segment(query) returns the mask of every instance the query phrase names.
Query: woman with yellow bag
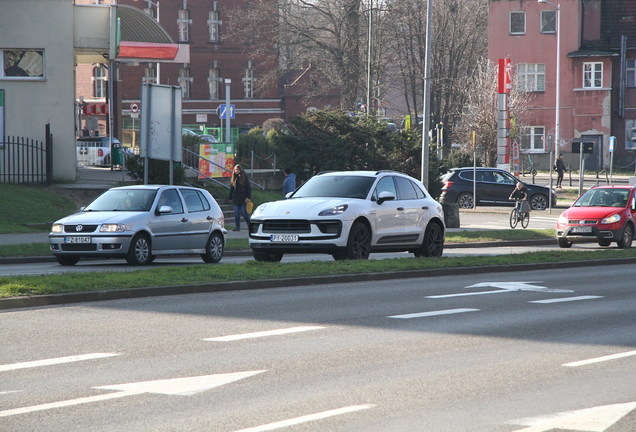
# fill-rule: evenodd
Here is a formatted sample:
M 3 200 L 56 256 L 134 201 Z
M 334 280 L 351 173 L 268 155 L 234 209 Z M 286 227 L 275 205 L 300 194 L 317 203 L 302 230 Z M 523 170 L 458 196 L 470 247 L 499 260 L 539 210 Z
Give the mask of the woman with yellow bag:
M 235 225 L 234 231 L 240 231 L 240 221 L 242 215 L 246 222 L 249 229 L 250 214 L 246 209 L 248 202 L 252 208 L 251 197 L 251 188 L 250 183 L 240 165 L 238 164 L 234 166 L 231 182 L 230 194 L 229 198 L 232 202 L 234 207 Z

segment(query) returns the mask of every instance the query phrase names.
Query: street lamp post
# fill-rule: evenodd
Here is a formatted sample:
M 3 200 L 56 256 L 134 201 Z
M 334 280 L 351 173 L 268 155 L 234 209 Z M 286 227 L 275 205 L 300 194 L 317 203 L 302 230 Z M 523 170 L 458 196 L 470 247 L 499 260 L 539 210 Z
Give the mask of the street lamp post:
M 550 175 L 550 194 L 551 194 L 553 182 L 553 158 L 558 155 L 560 136 L 560 65 L 561 61 L 560 48 L 560 23 L 561 17 L 560 4 L 556 5 L 546 0 L 537 0 L 539 4 L 548 4 L 556 9 L 556 24 L 557 42 L 556 53 L 557 57 L 556 62 L 556 91 L 555 114 L 554 146 L 550 151 L 549 163 Z M 551 214 L 552 205 L 551 204 L 551 195 L 548 199 L 549 205 L 549 213 Z

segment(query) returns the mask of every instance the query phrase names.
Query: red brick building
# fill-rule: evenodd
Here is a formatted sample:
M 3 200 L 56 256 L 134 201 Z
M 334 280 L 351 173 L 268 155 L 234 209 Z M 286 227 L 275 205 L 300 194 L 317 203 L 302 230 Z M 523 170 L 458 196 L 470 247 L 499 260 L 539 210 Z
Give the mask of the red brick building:
M 489 8 L 489 59 L 494 62 L 503 58 L 510 59 L 518 87 L 533 94 L 530 110 L 521 120 L 520 141 L 522 153 L 530 154 L 534 162 L 544 169 L 548 167 L 548 154 L 555 131 L 557 78 L 560 83 L 559 122 L 559 139 L 557 152 L 563 152 L 566 161 L 578 169 L 578 155 L 572 155 L 572 141 L 583 138 L 594 141 L 594 156 L 588 156 L 587 169 L 608 167 L 610 162 L 610 136 L 616 137 L 614 152 L 616 166 L 626 166 L 634 160 L 635 143 L 631 141 L 632 135 L 631 128 L 636 126 L 636 2 L 624 0 L 556 0 L 552 3 L 522 0 L 502 1 L 491 0 Z M 560 37 L 560 73 L 557 77 L 557 41 Z M 557 30 L 557 7 L 560 7 L 560 36 Z
M 118 64 L 118 78 L 114 93 L 117 108 L 114 114 L 114 132 L 127 144 L 131 143 L 133 128 L 138 130 L 140 121 L 134 119 L 130 108 L 132 103 L 140 106 L 142 82 L 148 82 L 182 87 L 182 122 L 185 128 L 217 128 L 222 124 L 216 112 L 219 105 L 227 103 L 226 79 L 232 81 L 229 85 L 230 103 L 235 106 L 235 118 L 230 121 L 230 126 L 244 130 L 259 125 L 271 118 L 287 119 L 311 109 L 321 109 L 339 104 L 339 96 L 336 90 L 332 95 L 311 96 L 311 81 L 316 74 L 311 67 L 294 74 L 290 74 L 272 85 L 266 85 L 263 77 L 278 65 L 247 53 L 243 44 L 233 42 L 226 35 L 232 30 L 222 21 L 230 8 L 244 7 L 245 2 L 238 0 L 163 0 L 158 2 L 145 0 L 120 0 L 116 3 L 137 7 L 154 17 L 176 43 L 190 45 L 190 63 L 122 62 Z M 101 86 L 107 78 L 107 72 L 103 65 L 77 65 L 77 100 L 92 105 L 106 105 L 106 96 Z M 107 120 L 106 116 L 95 116 L 99 121 L 100 134 L 105 133 Z M 95 3 L 95 0 L 75 0 L 79 3 Z

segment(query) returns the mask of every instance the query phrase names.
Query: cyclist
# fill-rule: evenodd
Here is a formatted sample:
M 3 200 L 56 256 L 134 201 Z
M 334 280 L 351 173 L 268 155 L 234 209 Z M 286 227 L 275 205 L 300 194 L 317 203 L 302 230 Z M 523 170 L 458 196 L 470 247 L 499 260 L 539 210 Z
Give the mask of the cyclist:
M 521 205 L 522 201 L 526 201 L 527 204 L 527 199 L 528 195 L 527 190 L 522 182 L 517 182 L 517 183 L 508 200 L 517 200 L 517 206 L 520 212 L 525 213 L 529 213 L 528 206 L 529 205 Z

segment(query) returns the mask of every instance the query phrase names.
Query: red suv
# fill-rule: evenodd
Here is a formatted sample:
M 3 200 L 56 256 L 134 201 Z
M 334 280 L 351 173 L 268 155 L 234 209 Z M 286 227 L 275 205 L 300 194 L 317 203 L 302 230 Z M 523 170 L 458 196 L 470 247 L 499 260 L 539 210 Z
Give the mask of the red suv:
M 595 242 L 602 246 L 609 246 L 612 242 L 616 242 L 619 248 L 627 249 L 631 247 L 634 235 L 636 223 L 636 199 L 634 195 L 635 187 L 629 186 L 598 186 L 590 189 L 578 198 L 571 207 L 564 211 L 558 218 L 556 229 L 556 237 L 560 248 L 570 248 L 574 242 Z

